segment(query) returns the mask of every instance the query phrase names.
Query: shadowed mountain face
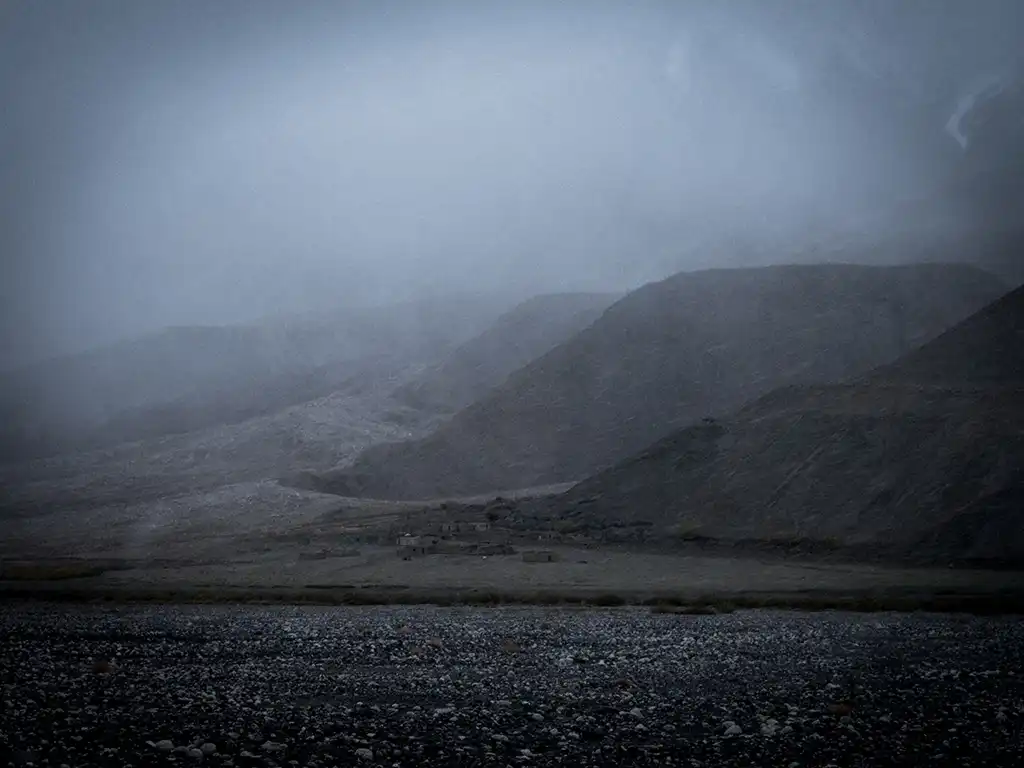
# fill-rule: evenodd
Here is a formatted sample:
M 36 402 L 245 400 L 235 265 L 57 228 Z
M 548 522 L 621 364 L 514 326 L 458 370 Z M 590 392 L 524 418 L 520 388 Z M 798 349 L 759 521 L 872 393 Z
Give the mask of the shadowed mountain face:
M 233 424 L 373 381 L 386 381 L 411 365 L 431 363 L 491 324 L 504 307 L 492 298 L 463 296 L 320 316 L 280 319 L 259 325 L 216 327 L 180 327 L 81 354 L 54 359 L 4 376 L 0 384 L 0 415 L 0 460 L 12 461 L 194 431 L 222 424 Z
M 550 514 L 592 526 L 651 524 L 660 533 L 728 539 L 825 540 L 928 558 L 1024 561 L 1024 531 L 1019 514 L 1024 485 L 1019 469 L 1024 465 L 1024 289 L 1017 289 L 922 347 L 852 383 L 829 386 L 791 386 L 774 391 L 727 418 L 678 431 L 630 459 L 579 484 L 551 505 Z
M 432 411 L 453 412 L 467 406 L 500 384 L 512 373 L 587 327 L 619 297 L 614 294 L 592 293 L 545 294 L 531 298 L 500 317 L 492 327 L 459 347 L 442 362 L 432 367 L 396 392 L 396 398 L 413 406 Z
M 939 386 L 962 385 L 974 387 L 1018 387 L 1024 382 L 1024 288 L 1017 288 L 932 341 L 910 352 L 891 364 L 877 368 L 865 380 L 872 383 L 888 382 Z
M 374 447 L 362 454 L 352 467 L 320 478 L 320 488 L 341 494 L 390 498 L 429 498 L 539 485 L 577 479 L 609 466 L 667 434 L 706 416 L 724 412 L 781 385 L 842 380 L 891 360 L 930 339 L 999 295 L 1004 287 L 990 275 L 966 266 L 930 265 L 884 268 L 843 265 L 818 265 L 684 273 L 637 290 L 610 307 L 591 326 L 516 373 L 490 395 L 463 410 L 428 437 L 412 442 Z

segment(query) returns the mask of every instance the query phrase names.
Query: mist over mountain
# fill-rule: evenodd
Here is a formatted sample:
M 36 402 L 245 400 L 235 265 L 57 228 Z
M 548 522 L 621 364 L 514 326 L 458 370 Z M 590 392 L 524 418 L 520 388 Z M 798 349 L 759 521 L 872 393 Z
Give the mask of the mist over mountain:
M 455 295 L 374 309 L 356 309 L 273 319 L 250 325 L 177 327 L 69 357 L 59 357 L 0 376 L 0 412 L 3 416 L 1 457 L 8 461 L 99 447 L 169 434 L 179 434 L 227 423 L 237 423 L 358 386 L 368 388 L 375 379 L 386 389 L 385 381 L 434 362 L 490 325 L 504 308 L 499 296 Z
M 238 324 L 276 313 L 393 303 L 412 297 L 513 286 L 518 295 L 563 291 L 623 291 L 686 269 L 765 264 L 835 237 L 884 238 L 905 227 L 898 206 L 923 204 L 921 239 L 955 219 L 966 242 L 983 227 L 1020 220 L 1003 190 L 1021 176 L 1009 160 L 1020 156 L 1021 6 L 1013 2 L 739 2 L 541 3 L 305 3 L 301 9 L 269 0 L 118 5 L 101 0 L 6 3 L 0 28 L 0 93 L 10 117 L 0 129 L 0 148 L 10 160 L 0 181 L 4 367 L 176 326 Z M 969 199 L 957 193 L 966 170 L 983 167 L 986 173 L 971 174 Z
M 59 381 L 69 407 L 90 397 L 94 408 L 110 409 L 102 419 L 58 418 L 39 398 L 9 403 L 9 416 L 4 426 L 4 462 L 0 464 L 0 515 L 18 521 L 39 512 L 117 516 L 150 515 L 170 504 L 198 524 L 236 502 L 255 513 L 281 514 L 273 505 L 297 493 L 279 488 L 277 480 L 304 486 L 306 472 L 321 472 L 351 461 L 359 451 L 374 444 L 425 435 L 462 399 L 471 401 L 505 379 L 509 372 L 573 335 L 614 301 L 614 296 L 559 294 L 534 297 L 505 311 L 499 298 L 452 296 L 441 302 L 424 301 L 368 311 L 284 318 L 255 327 L 187 329 L 47 364 L 60 367 L 60 377 L 38 375 L 36 387 Z M 175 370 L 174 364 L 199 356 L 205 348 L 211 374 L 206 379 Z M 148 372 L 155 386 L 145 388 L 119 377 L 138 370 Z M 150 399 L 139 405 L 116 398 L 117 386 L 131 387 L 127 394 Z M 173 341 L 180 355 L 164 354 Z

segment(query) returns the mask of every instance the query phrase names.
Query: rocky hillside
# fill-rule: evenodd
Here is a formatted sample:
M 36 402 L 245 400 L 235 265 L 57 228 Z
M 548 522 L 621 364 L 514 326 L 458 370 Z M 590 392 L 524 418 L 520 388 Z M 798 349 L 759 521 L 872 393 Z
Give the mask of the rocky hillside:
M 1024 521 L 1019 508 L 1024 495 L 1024 323 L 1024 289 L 1017 289 L 924 346 L 852 383 L 829 386 L 790 386 L 775 391 L 730 416 L 676 432 L 634 457 L 583 482 L 553 503 L 548 513 L 584 526 L 645 528 L 655 537 L 773 540 L 780 543 L 809 540 L 928 558 L 1024 562 Z
M 357 379 L 327 396 L 233 424 L 220 424 L 179 434 L 170 434 L 130 443 L 0 466 L 0 520 L 47 511 L 137 507 L 161 499 L 202 498 L 226 486 L 284 477 L 304 468 L 323 469 L 354 458 L 358 452 L 376 443 L 422 435 L 435 423 L 428 416 L 398 404 L 390 397 L 392 389 L 406 379 L 388 382 L 379 378 Z M 193 513 L 202 514 L 202 504 L 197 502 Z
M 491 297 L 462 296 L 370 309 L 340 311 L 330 315 L 280 319 L 247 326 L 173 328 L 85 353 L 55 359 L 5 376 L 0 381 L 0 460 L 13 461 L 91 449 L 237 423 L 326 396 L 369 377 L 394 376 L 407 367 L 432 363 L 489 326 L 504 308 Z
M 472 325 L 457 322 L 455 303 L 419 320 L 422 333 L 399 333 L 407 319 L 400 306 L 378 322 L 337 327 L 337 340 L 347 346 L 332 352 L 325 339 L 319 354 L 370 355 L 307 368 L 293 348 L 296 370 L 272 374 L 277 365 L 254 371 L 249 386 L 210 385 L 197 394 L 146 407 L 124 407 L 91 436 L 109 445 L 0 466 L 0 517 L 23 522 L 39 512 L 73 511 L 76 516 L 104 514 L 149 515 L 151 506 L 168 503 L 201 521 L 211 514 L 209 499 L 231 499 L 236 490 L 271 478 L 301 485 L 304 470 L 320 471 L 352 460 L 358 452 L 374 444 L 420 436 L 436 425 L 445 394 L 443 383 L 468 397 L 475 387 L 483 387 L 521 356 L 547 341 L 544 351 L 578 324 L 585 325 L 614 299 L 596 295 L 539 296 L 502 315 L 492 327 L 456 348 L 445 360 L 424 370 L 410 361 L 435 351 L 449 349 Z M 395 392 L 423 391 L 428 384 L 440 396 L 415 406 Z M 316 318 L 276 328 L 279 333 L 320 327 Z M 200 329 L 216 339 L 237 329 Z M 313 343 L 299 349 L 316 350 Z
M 426 498 L 541 485 L 584 477 L 611 465 L 664 436 L 703 417 L 726 412 L 781 385 L 844 380 L 893 359 L 932 338 L 1004 292 L 998 279 L 967 266 L 923 265 L 884 268 L 847 265 L 815 265 L 682 273 L 634 291 L 613 305 L 591 326 L 515 373 L 489 395 L 465 409 L 424 439 L 369 449 L 350 467 L 321 477 L 318 488 L 347 495 L 392 498 Z
M 619 298 L 616 294 L 592 293 L 564 293 L 540 295 L 527 300 L 503 315 L 486 331 L 462 345 L 443 361 L 427 370 L 396 392 L 396 398 L 413 406 L 432 411 L 454 412 L 469 405 L 503 382 L 511 373 L 534 360 L 594 322 L 606 308 Z

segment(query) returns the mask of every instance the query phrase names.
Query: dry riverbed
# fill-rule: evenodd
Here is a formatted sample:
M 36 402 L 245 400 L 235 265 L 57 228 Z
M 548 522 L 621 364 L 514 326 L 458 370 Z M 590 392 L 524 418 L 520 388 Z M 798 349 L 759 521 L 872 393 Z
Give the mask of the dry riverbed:
M 74 606 L 8 604 L 0 622 L 0 677 L 3 682 L 0 748 L 12 765 L 59 766 L 188 765 L 194 766 L 491 765 L 875 766 L 898 765 L 1017 766 L 1024 747 L 1024 623 L 1012 618 L 974 618 L 934 615 L 750 612 L 698 617 L 653 614 L 642 610 L 488 609 L 414 607 L 356 608 L 206 606 Z

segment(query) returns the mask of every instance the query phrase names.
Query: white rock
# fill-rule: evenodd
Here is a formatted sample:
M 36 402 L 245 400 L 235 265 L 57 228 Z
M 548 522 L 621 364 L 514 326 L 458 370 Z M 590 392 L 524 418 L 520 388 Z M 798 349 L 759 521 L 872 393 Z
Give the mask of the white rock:
M 371 749 L 363 747 L 365 748 L 360 748 L 355 751 L 355 755 L 362 760 L 372 761 L 374 759 L 374 755 Z

